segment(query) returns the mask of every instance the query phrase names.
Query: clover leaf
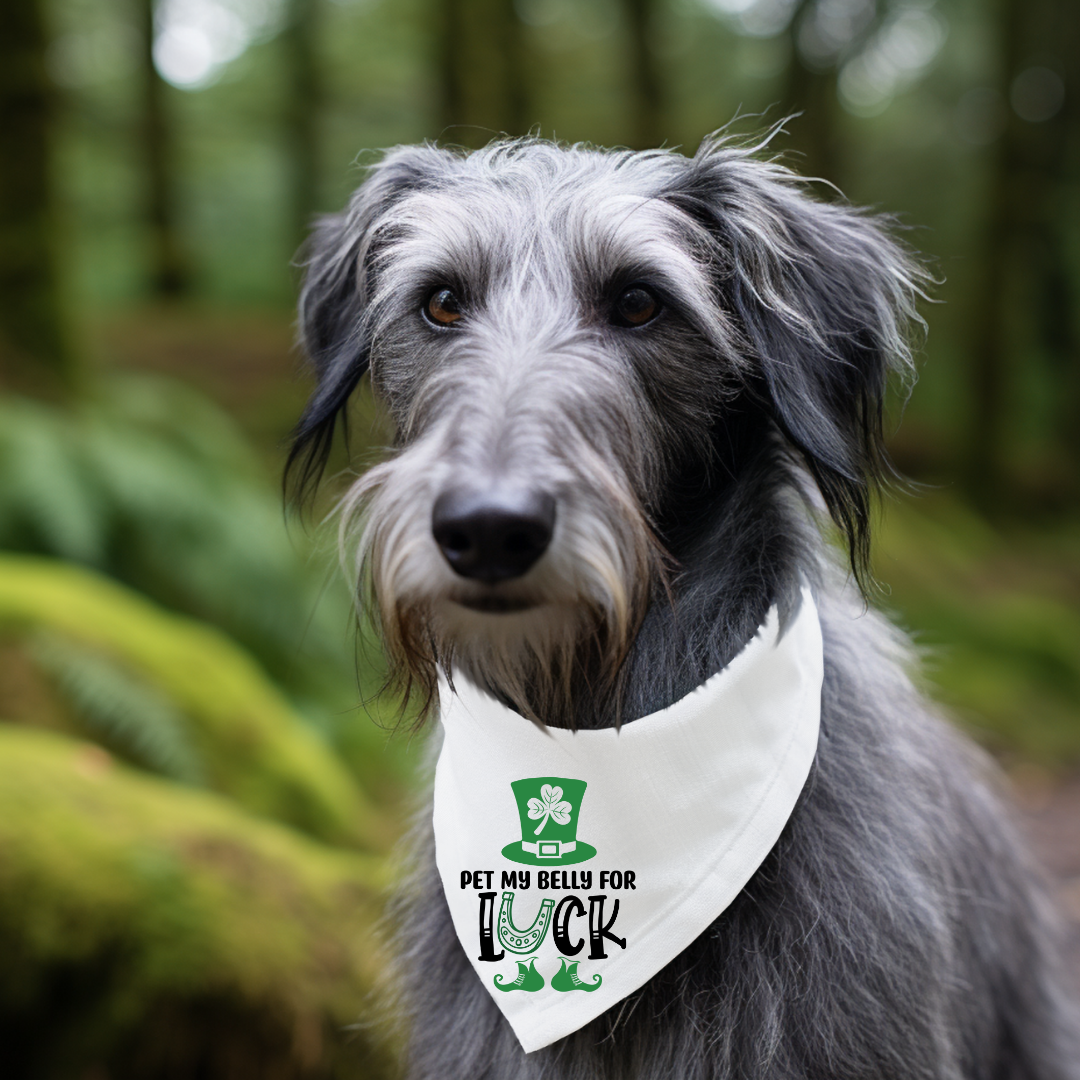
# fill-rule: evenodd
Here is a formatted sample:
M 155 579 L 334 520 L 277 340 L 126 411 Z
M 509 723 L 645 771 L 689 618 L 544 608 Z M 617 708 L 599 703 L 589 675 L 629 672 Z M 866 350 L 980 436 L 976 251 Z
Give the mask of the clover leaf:
M 569 823 L 573 807 L 571 803 L 562 799 L 563 791 L 561 787 L 544 784 L 541 789 L 541 798 L 531 798 L 528 802 L 528 817 L 533 820 L 541 819 L 539 824 L 534 831 L 534 835 L 539 835 L 549 818 L 553 818 L 559 826 Z

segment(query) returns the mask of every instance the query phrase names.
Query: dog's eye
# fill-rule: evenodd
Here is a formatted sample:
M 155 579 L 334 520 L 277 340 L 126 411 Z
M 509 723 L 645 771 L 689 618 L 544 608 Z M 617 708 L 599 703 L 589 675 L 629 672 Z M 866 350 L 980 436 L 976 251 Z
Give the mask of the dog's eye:
M 641 286 L 634 286 L 623 292 L 614 306 L 614 320 L 618 325 L 634 327 L 644 325 L 656 317 L 660 310 L 660 303 L 650 291 Z
M 431 295 L 426 304 L 424 310 L 429 320 L 440 326 L 451 326 L 463 316 L 462 306 L 456 295 L 450 289 L 442 288 L 437 290 Z

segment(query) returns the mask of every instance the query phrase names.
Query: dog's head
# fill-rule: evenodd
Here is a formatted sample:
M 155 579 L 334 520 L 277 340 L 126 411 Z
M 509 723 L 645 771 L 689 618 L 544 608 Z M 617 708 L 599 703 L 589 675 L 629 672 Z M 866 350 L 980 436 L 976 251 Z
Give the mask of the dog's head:
M 727 415 L 748 409 L 802 461 L 847 540 L 857 575 L 865 565 L 869 494 L 887 464 L 881 444 L 882 399 L 889 370 L 910 362 L 905 339 L 920 273 L 877 220 L 844 206 L 814 202 L 788 170 L 720 138 L 689 159 L 672 152 L 607 152 L 530 140 L 498 143 L 469 156 L 428 146 L 388 152 L 342 213 L 322 220 L 311 239 L 299 311 L 303 342 L 319 382 L 296 433 L 290 466 L 303 485 L 318 480 L 339 417 L 366 370 L 397 431 L 394 453 L 359 479 L 343 503 L 343 535 L 371 592 L 394 673 L 432 698 L 438 666 L 462 672 L 529 715 L 556 718 L 575 678 L 611 683 L 669 563 L 657 527 L 667 490 L 686 463 L 721 458 Z

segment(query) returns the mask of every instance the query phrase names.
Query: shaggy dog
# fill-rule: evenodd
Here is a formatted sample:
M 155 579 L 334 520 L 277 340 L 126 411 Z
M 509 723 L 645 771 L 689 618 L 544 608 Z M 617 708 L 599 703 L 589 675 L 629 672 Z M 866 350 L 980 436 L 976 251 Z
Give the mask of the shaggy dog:
M 409 1077 L 658 1080 L 798 1078 L 1063 1080 L 1080 1077 L 1075 1008 L 1058 969 L 1054 923 L 1026 855 L 984 778 L 982 758 L 941 721 L 911 682 L 906 641 L 865 603 L 871 495 L 890 470 L 880 436 L 887 376 L 910 368 L 909 335 L 924 274 L 882 221 L 843 204 L 814 201 L 792 173 L 754 148 L 721 137 L 707 140 L 697 154 L 612 152 L 535 140 L 501 141 L 470 155 L 427 146 L 387 152 L 343 212 L 320 221 L 310 244 L 300 305 L 301 335 L 319 382 L 296 432 L 291 468 L 303 485 L 318 481 L 337 424 L 365 370 L 397 430 L 393 453 L 358 479 L 342 504 L 344 538 L 368 591 L 395 683 L 424 715 L 436 710 L 439 671 L 465 677 L 525 716 L 549 725 L 586 729 L 626 724 L 669 705 L 722 669 L 753 635 L 773 603 L 787 616 L 808 581 L 819 607 L 826 656 L 820 741 L 809 780 L 781 838 L 744 890 L 701 938 L 617 1007 L 547 1048 L 525 1055 L 456 939 L 434 862 L 430 822 L 416 836 L 417 869 L 402 895 L 402 984 L 410 1018 Z M 848 571 L 821 538 L 829 519 L 846 545 Z

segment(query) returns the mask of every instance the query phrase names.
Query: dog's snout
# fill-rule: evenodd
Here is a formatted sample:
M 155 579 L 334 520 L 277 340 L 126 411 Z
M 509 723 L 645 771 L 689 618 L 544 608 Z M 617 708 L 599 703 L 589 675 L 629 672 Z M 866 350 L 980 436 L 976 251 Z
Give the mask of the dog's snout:
M 459 575 L 490 584 L 519 577 L 529 570 L 547 549 L 554 529 L 556 504 L 553 496 L 542 492 L 525 490 L 482 490 L 454 489 L 441 494 L 435 501 L 432 518 L 433 535 L 449 565 Z

